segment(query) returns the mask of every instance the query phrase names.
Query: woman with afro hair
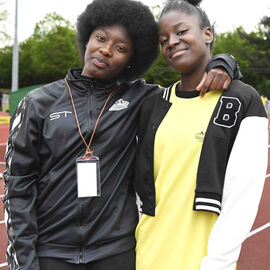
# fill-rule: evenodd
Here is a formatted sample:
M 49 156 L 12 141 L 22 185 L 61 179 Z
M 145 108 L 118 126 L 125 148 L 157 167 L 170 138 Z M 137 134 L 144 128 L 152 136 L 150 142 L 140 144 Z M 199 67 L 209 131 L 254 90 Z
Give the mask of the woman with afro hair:
M 159 53 L 158 30 L 155 20 L 149 8 L 140 2 L 129 0 L 94 0 L 78 18 L 77 29 L 78 44 L 84 61 L 83 69 L 70 69 L 65 79 L 56 81 L 31 92 L 20 102 L 11 120 L 10 133 L 6 155 L 5 188 L 4 203 L 8 236 L 7 256 L 9 269 L 34 270 L 70 269 L 131 270 L 135 268 L 135 230 L 138 220 L 135 191 L 132 184 L 134 176 L 134 161 L 139 111 L 144 98 L 151 93 L 163 90 L 158 85 L 148 85 L 139 77 L 148 69 Z M 231 80 L 225 71 L 217 69 L 216 73 L 211 70 L 210 86 L 221 81 L 221 90 Z M 222 59 L 215 59 L 210 66 L 222 66 Z M 229 74 L 234 70 L 235 64 L 226 63 Z
M 146 98 L 141 109 L 136 158 L 136 190 L 142 202 L 142 215 L 136 230 L 137 245 L 136 250 L 136 270 L 234 270 L 240 253 L 241 245 L 248 235 L 256 216 L 265 180 L 268 151 L 268 119 L 259 95 L 255 89 L 239 80 L 233 80 L 227 91 L 208 91 L 203 99 L 198 96 L 197 85 L 204 75 L 205 69 L 211 57 L 214 37 L 214 31 L 205 12 L 198 5 L 201 0 L 169 0 L 162 11 L 159 21 L 159 38 L 162 55 L 169 65 L 179 72 L 180 81 L 174 83 L 162 93 L 158 93 Z

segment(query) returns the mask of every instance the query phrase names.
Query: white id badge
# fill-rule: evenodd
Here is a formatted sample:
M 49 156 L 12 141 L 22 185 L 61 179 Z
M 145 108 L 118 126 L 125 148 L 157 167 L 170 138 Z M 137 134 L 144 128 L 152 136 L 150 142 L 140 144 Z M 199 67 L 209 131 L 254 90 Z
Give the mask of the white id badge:
M 99 158 L 94 156 L 93 157 L 92 159 L 84 159 L 80 157 L 76 159 L 77 177 L 77 186 L 78 198 L 89 197 L 94 197 L 99 196 L 101 195 L 100 182 L 100 169 Z

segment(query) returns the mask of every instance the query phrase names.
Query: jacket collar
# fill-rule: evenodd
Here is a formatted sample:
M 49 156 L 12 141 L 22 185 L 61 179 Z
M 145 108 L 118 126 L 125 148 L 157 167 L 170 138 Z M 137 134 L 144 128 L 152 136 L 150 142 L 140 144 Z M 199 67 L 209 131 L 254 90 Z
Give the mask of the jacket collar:
M 167 101 L 169 101 L 170 96 L 171 92 L 172 86 L 165 88 L 163 93 L 162 98 Z
M 82 75 L 81 76 L 82 70 L 81 68 L 77 69 L 71 69 L 69 70 L 67 76 L 66 74 L 66 78 L 72 87 L 73 89 L 78 90 L 82 92 L 95 91 L 98 93 L 110 93 L 117 85 L 119 88 L 120 84 L 116 81 L 108 82 L 103 82 L 99 80 L 87 77 L 86 77 Z

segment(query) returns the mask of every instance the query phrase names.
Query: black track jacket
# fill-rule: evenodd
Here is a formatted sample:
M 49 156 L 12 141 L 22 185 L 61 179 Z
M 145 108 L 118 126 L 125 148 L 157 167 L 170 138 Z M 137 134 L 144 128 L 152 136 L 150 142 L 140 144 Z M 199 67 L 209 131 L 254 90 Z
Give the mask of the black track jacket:
M 59 258 L 72 263 L 85 263 L 103 258 L 126 251 L 135 247 L 134 231 L 137 223 L 138 213 L 135 201 L 135 193 L 130 183 L 134 176 L 134 158 L 138 120 L 138 115 L 143 99 L 149 92 L 158 91 L 159 87 L 155 85 L 146 85 L 143 80 L 138 80 L 132 83 L 124 84 L 112 95 L 98 124 L 91 148 L 100 159 L 102 184 L 100 197 L 88 198 L 77 198 L 77 190 L 75 162 L 76 158 L 83 155 L 85 151 L 85 146 L 78 132 L 70 97 L 64 80 L 59 80 L 31 92 L 22 100 L 12 118 L 6 158 L 7 168 L 4 173 L 5 185 L 4 205 L 7 218 L 8 241 L 7 256 L 10 269 L 39 270 L 39 265 L 37 257 L 50 257 Z M 82 132 L 88 144 L 98 115 L 114 85 L 102 85 L 96 81 L 80 76 L 81 70 L 70 70 L 67 76 L 74 100 Z

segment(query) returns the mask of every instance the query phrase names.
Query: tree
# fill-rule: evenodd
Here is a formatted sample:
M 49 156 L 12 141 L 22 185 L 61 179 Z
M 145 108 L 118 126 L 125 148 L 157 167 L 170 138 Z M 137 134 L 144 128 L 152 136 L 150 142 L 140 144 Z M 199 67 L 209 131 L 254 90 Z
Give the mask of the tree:
M 0 43 L 1 44 L 0 47 L 4 46 L 2 45 L 5 44 L 8 40 L 9 42 L 11 38 L 7 33 L 5 25 L 8 15 L 8 14 L 7 10 L 4 10 L 0 12 Z M 2 1 L 0 1 L 0 7 L 3 6 L 4 2 Z
M 245 68 L 249 67 L 249 62 L 245 55 L 242 53 L 246 51 L 248 52 L 254 49 L 252 45 L 247 42 L 246 40 L 241 37 L 240 33 L 244 31 L 242 27 L 238 28 L 233 32 L 229 32 L 223 33 L 216 35 L 215 40 L 215 45 L 213 51 L 213 55 L 220 53 L 224 53 L 224 52 L 232 54 L 237 60 L 241 68 Z
M 270 17 L 265 17 L 261 21 L 258 26 L 258 30 L 249 34 L 242 32 L 240 33 L 241 37 L 254 46 L 253 50 L 249 52 L 243 52 L 243 53 L 250 63 L 250 66 L 247 70 L 247 79 L 249 82 L 253 82 L 260 93 L 270 98 L 270 60 L 269 62 L 270 56 Z
M 12 48 L 11 46 L 7 46 L 3 48 L 0 48 L 0 61 L 1 65 L 0 66 L 0 75 L 1 73 L 0 80 L 0 88 L 11 88 L 11 82 L 12 64 Z
M 76 47 L 76 36 L 74 26 L 69 22 L 56 13 L 47 14 L 44 19 L 37 23 L 33 35 L 20 44 L 19 63 L 19 83 L 21 87 L 50 82 L 64 77 L 68 69 L 74 67 L 80 67 L 81 63 L 78 51 Z M 0 78 L 1 87 L 10 87 L 11 69 L 11 62 L 12 52 L 11 47 L 8 46 L 0 50 L 0 62 L 5 64 L 0 66 L 1 80 Z
M 64 77 L 68 69 L 72 67 L 77 67 L 81 65 L 78 51 L 76 47 L 76 36 L 74 28 L 69 21 L 66 20 L 56 13 L 50 13 L 52 14 L 47 14 L 43 20 L 36 24 L 33 36 L 26 40 L 21 47 L 20 74 L 20 78 L 22 85 L 42 83 L 47 83 Z
M 57 27 L 61 26 L 65 28 L 66 27 L 67 28 L 74 29 L 74 28 L 69 21 L 65 19 L 60 15 L 54 12 L 52 13 L 46 14 L 43 20 L 39 21 L 35 26 L 33 36 L 34 37 L 37 39 L 41 39 L 45 37 L 46 37 L 46 35 L 52 31 L 55 31 Z
M 217 35 L 216 40 L 216 44 L 214 50 L 214 54 L 218 53 L 225 52 L 229 53 L 235 56 L 239 63 L 242 72 L 244 77 L 243 81 L 253 86 L 257 89 L 260 94 L 270 97 L 270 61 L 269 63 L 270 55 L 270 17 L 264 17 L 258 25 L 257 30 L 250 33 L 246 33 L 243 28 L 239 27 L 233 32 L 229 32 Z
M 21 45 L 20 62 L 20 83 L 24 85 L 46 83 L 63 78 L 70 67 L 79 67 L 81 66 L 79 54 L 76 45 L 76 37 L 75 32 L 73 29 L 63 26 L 58 25 L 53 29 L 52 29 L 45 35 L 41 37 L 35 35 L 27 40 Z

